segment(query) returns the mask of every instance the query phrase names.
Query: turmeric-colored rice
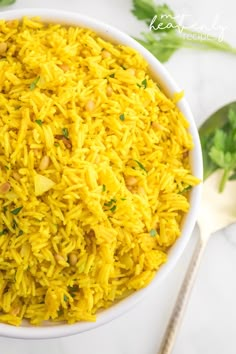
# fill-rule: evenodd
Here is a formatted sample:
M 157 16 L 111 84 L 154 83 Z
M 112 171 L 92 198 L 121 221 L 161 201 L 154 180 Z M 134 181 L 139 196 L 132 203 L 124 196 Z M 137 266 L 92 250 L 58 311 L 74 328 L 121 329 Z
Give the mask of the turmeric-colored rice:
M 180 235 L 180 226 L 183 215 L 189 211 L 188 190 L 198 182 L 190 170 L 188 153 L 193 146 L 186 119 L 176 106 L 175 100 L 168 99 L 149 75 L 147 64 L 140 54 L 128 47 L 111 43 L 99 37 L 91 30 L 54 24 L 45 25 L 38 19 L 25 18 L 21 21 L 0 21 L 0 322 L 20 326 L 22 319 L 27 319 L 36 326 L 46 320 L 74 322 L 83 320 L 94 321 L 98 310 L 111 306 L 116 301 L 145 286 L 151 281 L 162 264 L 166 262 L 168 249 Z

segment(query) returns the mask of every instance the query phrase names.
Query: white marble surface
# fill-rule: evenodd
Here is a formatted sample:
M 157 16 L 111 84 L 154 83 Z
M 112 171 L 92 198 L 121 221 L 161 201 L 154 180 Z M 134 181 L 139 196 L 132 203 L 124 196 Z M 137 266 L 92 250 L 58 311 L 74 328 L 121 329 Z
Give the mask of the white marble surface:
M 159 346 L 190 257 L 193 251 L 198 233 L 196 228 L 184 253 L 173 272 L 164 280 L 160 287 L 152 291 L 144 301 L 127 314 L 107 325 L 89 332 L 75 336 L 56 340 L 38 341 L 28 341 L 0 338 L 0 354 L 7 354 L 95 354 L 157 354 Z M 236 267 L 236 226 L 231 226 L 226 230 L 216 233 L 209 243 L 176 343 L 173 354 L 236 354 L 236 330 L 235 326 L 236 316 L 236 283 L 235 279 Z M 236 71 L 236 56 L 212 52 L 206 53 L 189 50 L 181 50 L 170 59 L 166 66 L 178 83 L 185 91 L 187 97 L 198 125 L 210 114 L 222 105 L 236 98 L 236 81 L 234 75 Z M 17 0 L 16 4 L 10 8 L 45 7 L 77 11 L 107 22 L 132 35 L 137 35 L 144 27 L 130 14 L 131 0 Z M 200 0 L 196 1 L 184 0 L 166 1 L 175 9 L 176 13 L 192 15 L 187 20 L 189 25 L 196 21 L 200 24 L 210 27 L 218 15 L 218 25 L 226 27 L 224 38 L 236 46 L 236 34 L 235 15 L 236 5 L 235 0 Z

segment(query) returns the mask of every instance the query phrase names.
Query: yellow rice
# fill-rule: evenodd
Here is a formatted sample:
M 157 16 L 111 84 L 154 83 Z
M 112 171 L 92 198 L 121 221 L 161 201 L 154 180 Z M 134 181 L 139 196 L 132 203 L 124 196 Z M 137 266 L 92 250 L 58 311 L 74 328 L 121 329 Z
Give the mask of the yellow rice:
M 190 172 L 188 152 L 193 146 L 186 119 L 176 106 L 175 100 L 168 99 L 150 77 L 147 63 L 135 50 L 105 41 L 90 30 L 53 24 L 45 25 L 38 19 L 24 18 L 22 22 L 0 20 L 0 291 L 0 322 L 19 325 L 24 318 L 36 325 L 45 320 L 64 320 L 70 323 L 82 320 L 94 321 L 98 310 L 111 306 L 116 301 L 149 284 L 162 264 L 166 262 L 168 249 L 180 235 L 180 226 L 183 216 L 189 209 L 187 190 L 198 182 Z

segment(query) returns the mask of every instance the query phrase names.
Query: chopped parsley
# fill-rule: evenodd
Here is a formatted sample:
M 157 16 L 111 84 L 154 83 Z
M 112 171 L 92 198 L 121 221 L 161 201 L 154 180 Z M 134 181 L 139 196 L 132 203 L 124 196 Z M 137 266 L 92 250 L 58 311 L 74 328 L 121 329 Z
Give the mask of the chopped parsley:
M 105 192 L 106 190 L 106 185 L 103 184 L 102 187 L 102 191 Z
M 181 192 L 182 193 L 180 194 L 185 193 L 191 190 L 192 188 L 192 186 L 188 185 L 190 186 L 185 187 Z
M 110 210 L 110 211 L 115 212 L 115 211 L 117 207 L 116 205 L 113 205 Z
M 38 76 L 30 85 L 30 89 L 31 91 L 35 89 L 36 88 L 38 81 L 39 83 L 40 77 L 41 76 Z
M 22 209 L 24 207 L 19 207 L 13 210 L 11 210 L 11 212 L 13 215 L 17 215 Z
M 116 200 L 117 199 L 113 198 L 108 202 L 103 204 L 105 205 L 103 206 L 110 207 L 115 203 L 116 203 Z
M 13 229 L 16 229 L 18 226 L 17 222 L 14 220 L 13 221 L 12 225 Z
M 157 235 L 157 231 L 155 229 L 151 229 L 149 232 L 149 233 L 151 237 L 155 237 Z
M 65 294 L 63 298 L 66 303 L 68 300 L 68 298 Z
M 138 165 L 140 168 L 141 169 L 145 171 L 147 174 L 147 170 L 146 169 L 138 160 L 134 160 Z
M 111 78 L 114 78 L 115 77 L 115 73 L 112 74 L 108 76 Z
M 147 85 L 147 81 L 145 78 L 141 83 L 144 89 L 146 89 Z
M 62 128 L 62 132 L 63 136 L 67 139 L 69 139 L 69 133 L 67 128 Z
M 78 285 L 72 285 L 74 286 L 69 286 L 68 289 L 69 293 L 71 294 L 78 291 L 79 288 Z
M 4 235 L 8 233 L 8 229 L 4 228 L 4 229 L 0 231 L 0 236 Z
M 125 116 L 124 113 L 120 115 L 119 118 L 122 122 L 123 121 L 125 120 Z
M 36 123 L 40 126 L 42 126 L 43 123 L 42 120 L 35 120 Z
M 64 315 L 62 314 L 64 313 L 63 309 L 59 309 L 57 312 L 58 316 Z

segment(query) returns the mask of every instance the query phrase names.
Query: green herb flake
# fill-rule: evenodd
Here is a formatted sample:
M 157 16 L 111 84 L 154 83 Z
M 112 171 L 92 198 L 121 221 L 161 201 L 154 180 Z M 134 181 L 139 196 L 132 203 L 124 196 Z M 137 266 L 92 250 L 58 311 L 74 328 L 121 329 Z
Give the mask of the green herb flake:
M 157 233 L 158 232 L 154 229 L 151 229 L 149 232 L 150 236 L 152 237 L 156 237 Z
M 39 83 L 40 77 L 40 76 L 38 76 L 30 85 L 30 90 L 32 91 L 36 88 L 38 81 Z
M 181 192 L 181 194 L 185 193 L 191 190 L 193 187 L 189 185 L 190 186 L 185 187 Z
M 123 114 L 122 113 L 119 117 L 120 120 L 123 121 L 125 120 L 125 115 Z
M 69 286 L 68 289 L 69 293 L 73 293 L 78 291 L 79 288 L 78 285 L 72 285 L 74 286 Z
M 24 207 L 19 207 L 13 210 L 11 210 L 11 212 L 13 215 L 17 215 L 22 209 Z
M 134 160 L 138 165 L 140 168 L 141 169 L 145 171 L 147 174 L 147 170 L 146 169 L 138 160 Z
M 63 309 L 59 309 L 57 312 L 58 316 L 62 316 L 64 312 Z
M 127 68 L 125 66 L 121 65 L 121 66 L 123 70 L 127 70 Z
M 8 233 L 8 229 L 4 228 L 4 229 L 0 231 L 0 236 L 4 235 Z
M 147 85 L 147 81 L 148 80 L 144 79 L 141 84 L 142 84 L 143 88 L 146 89 Z
M 56 147 L 59 147 L 60 145 L 60 144 L 56 142 L 57 143 L 54 143 L 55 148 Z
M 106 190 L 106 185 L 103 184 L 102 187 L 102 192 L 105 192 Z
M 62 128 L 62 132 L 63 136 L 67 139 L 69 139 L 69 133 L 67 128 Z
M 116 200 L 117 199 L 113 198 L 108 202 L 103 204 L 105 205 L 103 206 L 110 207 L 115 203 L 116 203 Z
M 14 219 L 12 225 L 12 226 L 14 230 L 18 227 L 18 225 L 16 221 Z
M 18 236 L 24 235 L 22 234 L 24 233 L 23 230 L 19 230 L 19 232 Z
M 3 166 L 8 170 L 10 169 L 7 165 Z
M 4 206 L 3 209 L 4 214 L 7 210 L 7 206 Z
M 111 78 L 115 78 L 115 73 L 112 74 L 108 76 Z
M 114 213 L 117 207 L 116 205 L 113 205 L 111 209 L 109 210 L 112 211 Z
M 68 300 L 68 296 L 64 295 L 64 296 L 63 298 L 66 303 Z
M 43 123 L 42 120 L 35 120 L 35 124 L 36 123 L 40 126 L 42 126 Z

